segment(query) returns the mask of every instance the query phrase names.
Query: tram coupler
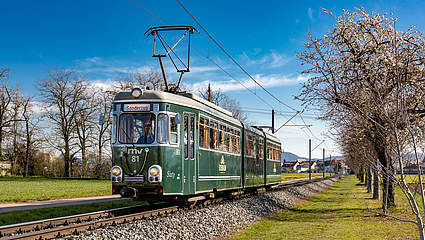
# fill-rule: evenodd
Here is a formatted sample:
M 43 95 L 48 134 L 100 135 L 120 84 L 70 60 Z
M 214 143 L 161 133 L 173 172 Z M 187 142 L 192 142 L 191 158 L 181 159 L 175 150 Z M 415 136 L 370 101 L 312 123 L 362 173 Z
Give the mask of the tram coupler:
M 136 189 L 127 187 L 125 187 L 120 190 L 120 194 L 122 198 L 133 198 L 131 199 L 137 198 L 137 193 L 138 191 Z

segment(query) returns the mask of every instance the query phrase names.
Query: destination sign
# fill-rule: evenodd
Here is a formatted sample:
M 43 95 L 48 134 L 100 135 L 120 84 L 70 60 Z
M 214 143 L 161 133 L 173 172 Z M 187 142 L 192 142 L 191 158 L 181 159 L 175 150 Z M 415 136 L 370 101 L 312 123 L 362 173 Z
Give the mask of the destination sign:
M 124 108 L 123 111 L 150 111 L 150 104 L 124 104 Z

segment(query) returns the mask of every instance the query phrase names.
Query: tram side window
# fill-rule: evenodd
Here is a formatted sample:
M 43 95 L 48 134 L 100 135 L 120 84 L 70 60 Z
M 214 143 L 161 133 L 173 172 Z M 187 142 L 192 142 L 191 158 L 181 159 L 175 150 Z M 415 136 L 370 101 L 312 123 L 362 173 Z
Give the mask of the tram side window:
M 204 119 L 205 118 L 201 117 L 199 119 L 199 147 L 205 147 L 204 134 L 204 128 L 205 130 L 204 123 Z
M 264 149 L 263 151 L 264 145 L 264 141 L 265 140 L 261 139 L 259 141 L 259 148 L 260 158 L 263 158 L 264 156 Z
M 252 136 L 252 156 L 255 156 L 256 152 L 255 144 L 256 144 L 255 136 Z
M 157 134 L 157 138 L 158 142 L 163 143 L 167 143 L 168 141 L 168 115 L 164 114 L 159 114 L 158 117 L 157 122 L 158 120 Z
M 183 132 L 184 136 L 184 158 L 187 159 L 188 157 L 188 151 L 189 153 L 188 145 L 189 143 L 188 142 L 189 138 L 188 133 L 188 116 L 184 116 L 184 128 Z
M 220 147 L 219 147 L 221 151 L 226 151 L 226 141 L 227 137 L 226 126 L 224 125 L 220 125 L 220 130 L 219 134 L 220 138 L 219 143 Z
M 218 149 L 218 124 L 214 121 L 210 121 L 210 148 L 213 149 Z
M 169 136 L 171 145 L 172 144 L 177 144 L 178 142 L 178 125 L 175 121 L 175 116 L 170 116 L 170 131 Z
M 230 152 L 230 138 L 231 136 L 230 129 L 228 126 L 226 129 L 226 140 L 225 138 L 226 146 L 225 144 L 226 149 L 225 150 L 226 152 Z
M 248 135 L 246 135 L 245 148 L 246 146 L 246 155 L 249 156 L 250 156 L 250 142 L 249 140 L 250 136 Z
M 267 159 L 271 159 L 271 150 L 270 143 L 267 143 Z
M 117 133 L 116 134 L 117 127 L 116 129 L 117 123 L 117 119 L 116 115 L 113 115 L 112 124 L 112 143 L 115 143 L 116 141 L 116 135 Z
M 228 150 L 230 153 L 234 153 L 235 150 L 234 145 L 234 140 L 235 136 L 234 135 L 234 130 L 233 128 L 229 128 L 228 131 L 229 131 L 228 134 Z
M 199 128 L 199 146 L 203 148 L 209 148 L 208 140 L 209 130 L 208 132 L 209 126 L 209 121 L 203 117 L 201 115 L 200 119 Z
M 247 155 L 250 156 L 255 156 L 255 151 L 254 140 L 256 138 L 252 135 L 248 134 L 247 137 Z
M 279 159 L 277 160 L 281 161 L 282 159 L 281 160 L 282 156 L 282 150 L 280 144 L 279 147 Z
M 237 130 L 235 132 L 236 137 L 235 135 L 235 145 L 236 153 L 240 153 L 240 132 L 241 131 Z
M 194 159 L 195 155 L 195 150 L 194 146 L 195 138 L 195 117 L 191 116 L 190 119 L 190 134 L 189 138 L 190 142 L 190 158 L 193 159 Z
M 278 156 L 277 145 L 274 145 L 274 160 L 278 160 Z

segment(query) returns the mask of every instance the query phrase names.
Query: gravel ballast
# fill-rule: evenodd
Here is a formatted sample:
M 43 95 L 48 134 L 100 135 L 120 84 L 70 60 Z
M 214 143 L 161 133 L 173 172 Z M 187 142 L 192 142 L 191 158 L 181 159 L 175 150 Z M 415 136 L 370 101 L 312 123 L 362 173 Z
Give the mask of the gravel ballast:
M 150 219 L 140 220 L 114 227 L 86 232 L 79 236 L 70 237 L 67 239 L 89 239 L 93 240 L 108 239 L 114 240 L 125 239 L 212 239 L 231 234 L 239 229 L 243 229 L 254 223 L 259 219 L 273 214 L 295 205 L 298 201 L 318 193 L 323 190 L 332 186 L 337 179 L 336 177 L 318 182 L 270 193 L 264 195 L 233 201 L 211 207 L 185 212 L 179 212 L 167 214 Z

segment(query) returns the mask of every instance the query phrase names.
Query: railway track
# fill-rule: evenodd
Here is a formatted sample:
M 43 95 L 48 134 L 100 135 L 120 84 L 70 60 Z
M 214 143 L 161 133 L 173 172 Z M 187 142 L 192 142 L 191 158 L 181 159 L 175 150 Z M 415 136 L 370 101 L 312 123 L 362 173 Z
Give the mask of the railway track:
M 77 235 L 82 234 L 86 231 L 94 230 L 99 228 L 112 227 L 141 219 L 159 216 L 166 213 L 171 213 L 182 210 L 187 211 L 195 207 L 197 208 L 216 204 L 225 201 L 222 199 L 214 199 L 187 205 L 175 205 L 168 203 L 130 207 L 103 211 L 58 218 L 43 220 L 0 227 L 0 240 L 25 239 L 52 239 L 63 238 L 70 235 Z M 320 178 L 307 181 L 300 181 L 280 184 L 268 189 L 260 189 L 257 194 L 250 193 L 238 195 L 226 200 L 232 200 L 255 195 L 260 195 L 272 191 L 277 191 L 307 184 L 314 182 L 321 181 L 329 178 Z

